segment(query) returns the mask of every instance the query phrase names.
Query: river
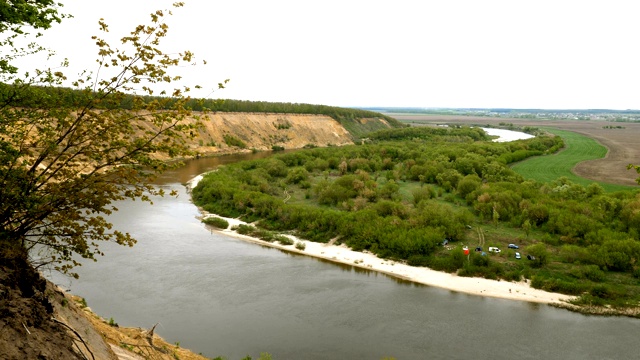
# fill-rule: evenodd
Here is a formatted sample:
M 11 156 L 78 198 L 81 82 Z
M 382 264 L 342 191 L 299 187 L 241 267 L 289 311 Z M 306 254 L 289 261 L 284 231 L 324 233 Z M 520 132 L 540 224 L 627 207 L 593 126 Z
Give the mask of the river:
M 130 233 L 139 241 L 132 249 L 110 244 L 101 245 L 106 255 L 97 262 L 86 263 L 77 269 L 81 280 L 72 280 L 53 273 L 48 276 L 75 294 L 85 297 L 90 307 L 101 316 L 113 319 L 122 326 L 150 327 L 159 322 L 156 331 L 168 341 L 210 357 L 221 356 L 234 360 L 250 355 L 256 359 L 261 352 L 270 352 L 274 360 L 293 359 L 381 359 L 389 356 L 399 360 L 412 359 L 638 359 L 640 352 L 640 321 L 632 318 L 587 316 L 544 305 L 467 295 L 410 283 L 373 272 L 293 254 L 228 237 L 208 230 L 196 219 L 198 213 L 182 183 L 220 164 L 263 155 L 255 154 L 190 161 L 185 167 L 166 174 L 158 185 L 179 191 L 178 197 L 155 198 L 152 206 L 142 202 L 124 201 L 116 206 L 121 210 L 110 217 L 116 228 Z

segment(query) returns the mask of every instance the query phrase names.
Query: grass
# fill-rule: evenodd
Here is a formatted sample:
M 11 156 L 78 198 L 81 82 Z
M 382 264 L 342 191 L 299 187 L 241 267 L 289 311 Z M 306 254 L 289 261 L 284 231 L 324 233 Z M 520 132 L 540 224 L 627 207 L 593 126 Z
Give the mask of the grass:
M 562 130 L 546 128 L 545 130 L 562 137 L 566 145 L 565 149 L 556 154 L 536 157 L 528 159 L 514 165 L 512 169 L 526 178 L 532 179 L 542 182 L 550 182 L 562 177 L 566 177 L 572 182 L 585 186 L 595 182 L 575 175 L 572 170 L 579 162 L 590 160 L 604 158 L 607 152 L 606 148 L 593 139 L 583 135 L 574 132 Z M 611 184 L 600 182 L 596 182 L 609 192 L 625 190 L 631 189 L 631 187 L 622 185 Z

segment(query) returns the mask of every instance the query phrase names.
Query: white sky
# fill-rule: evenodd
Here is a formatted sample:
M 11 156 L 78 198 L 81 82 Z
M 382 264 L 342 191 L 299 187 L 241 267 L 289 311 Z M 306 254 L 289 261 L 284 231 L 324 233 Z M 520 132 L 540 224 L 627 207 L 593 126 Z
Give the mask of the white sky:
M 170 37 L 163 46 L 167 51 L 192 50 L 200 60 L 207 59 L 208 65 L 184 69 L 186 79 L 200 83 L 207 90 L 194 95 L 247 100 L 275 101 L 347 106 L 562 108 L 640 109 L 640 55 L 637 1 L 506 0 L 387 1 L 371 0 L 186 0 L 186 6 L 175 10 L 169 20 Z M 147 22 L 148 14 L 158 9 L 168 9 L 173 1 L 111 0 L 59 0 L 65 4 L 63 10 L 76 16 L 47 31 L 42 42 L 69 59 L 75 68 L 95 70 L 95 47 L 89 37 L 98 34 L 97 20 L 104 16 L 116 40 L 125 35 L 136 25 Z M 211 94 L 217 83 L 229 78 L 228 88 Z

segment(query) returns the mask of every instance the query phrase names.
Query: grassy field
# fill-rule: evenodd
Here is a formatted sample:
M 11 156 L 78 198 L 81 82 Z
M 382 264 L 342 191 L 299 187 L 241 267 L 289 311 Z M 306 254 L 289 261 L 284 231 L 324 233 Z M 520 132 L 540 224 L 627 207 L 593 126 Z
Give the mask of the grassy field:
M 556 154 L 532 158 L 521 162 L 512 166 L 513 170 L 525 177 L 542 182 L 548 182 L 553 181 L 561 177 L 566 177 L 572 182 L 586 186 L 597 181 L 590 180 L 580 177 L 574 174 L 571 170 L 579 163 L 583 161 L 604 158 L 608 150 L 593 139 L 574 132 L 556 129 L 546 128 L 545 130 L 562 137 L 566 145 L 565 149 Z M 607 191 L 616 191 L 633 189 L 632 187 L 621 185 L 610 184 L 601 182 L 597 182 Z

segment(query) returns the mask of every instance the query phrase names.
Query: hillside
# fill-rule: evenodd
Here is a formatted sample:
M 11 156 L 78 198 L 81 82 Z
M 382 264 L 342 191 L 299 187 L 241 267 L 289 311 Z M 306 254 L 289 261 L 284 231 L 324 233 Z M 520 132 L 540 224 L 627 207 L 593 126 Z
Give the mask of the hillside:
M 353 137 L 339 122 L 325 115 L 250 113 L 211 113 L 202 121 L 203 125 L 197 137 L 192 140 L 190 145 L 200 153 L 207 154 L 227 153 L 253 149 L 260 150 L 271 150 L 275 145 L 287 149 L 301 148 L 306 145 L 323 146 L 353 144 Z
M 194 117 L 200 117 L 204 126 L 194 140 L 188 140 L 193 149 L 203 154 L 222 154 L 247 150 L 270 150 L 274 147 L 288 149 L 301 148 L 305 146 L 329 146 L 350 144 L 374 131 L 407 126 L 393 118 L 376 112 L 360 109 L 308 104 L 234 100 L 230 99 L 191 99 L 183 104 L 186 109 L 191 110 Z M 96 111 L 131 111 L 135 114 L 140 114 L 152 109 L 159 111 L 172 109 L 176 104 L 175 99 L 163 97 L 145 96 L 138 97 L 125 94 L 107 94 L 61 87 L 43 87 L 33 86 L 26 89 L 19 89 L 14 86 L 0 83 L 0 95 L 16 98 L 12 106 L 26 108 L 78 109 L 87 106 Z M 149 126 L 142 124 L 145 129 Z

